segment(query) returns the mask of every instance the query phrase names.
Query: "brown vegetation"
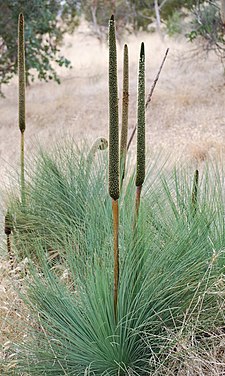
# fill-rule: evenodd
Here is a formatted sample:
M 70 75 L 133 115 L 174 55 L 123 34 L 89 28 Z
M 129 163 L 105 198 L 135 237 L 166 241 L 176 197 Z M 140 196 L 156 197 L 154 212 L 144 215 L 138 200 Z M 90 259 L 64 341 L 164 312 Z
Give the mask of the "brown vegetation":
M 144 34 L 146 35 L 130 36 L 127 41 L 130 53 L 130 96 L 129 133 L 135 124 L 136 118 L 136 98 L 137 84 L 136 79 L 138 59 L 138 53 L 140 41 L 145 40 L 146 50 L 146 92 L 148 93 L 167 47 L 171 48 L 153 96 L 151 104 L 147 112 L 146 126 L 147 136 L 147 149 L 156 151 L 163 147 L 166 151 L 172 151 L 175 157 L 182 154 L 185 158 L 192 154 L 192 146 L 206 148 L 209 153 L 220 153 L 224 148 L 225 121 L 224 112 L 225 95 L 223 69 L 218 59 L 212 55 L 193 59 L 188 51 L 192 47 L 185 41 L 179 41 L 167 40 L 162 42 L 156 34 Z M 30 86 L 27 90 L 27 106 L 26 110 L 27 124 L 26 147 L 27 151 L 36 149 L 38 143 L 49 147 L 58 136 L 65 138 L 70 133 L 76 141 L 86 138 L 92 143 L 96 137 L 103 136 L 107 137 L 108 129 L 107 46 L 99 44 L 97 40 L 89 36 L 85 36 L 86 28 L 83 24 L 73 37 L 68 35 L 64 49 L 67 55 L 73 62 L 73 70 L 62 72 L 62 84 L 50 83 L 37 83 Z M 17 84 L 16 80 L 5 89 L 6 99 L 0 99 L 0 136 L 1 176 L 7 170 L 9 165 L 14 166 L 19 162 L 19 132 L 17 128 Z M 123 44 L 118 49 L 118 67 L 122 76 L 122 66 Z M 120 105 L 122 100 L 122 87 L 119 88 Z

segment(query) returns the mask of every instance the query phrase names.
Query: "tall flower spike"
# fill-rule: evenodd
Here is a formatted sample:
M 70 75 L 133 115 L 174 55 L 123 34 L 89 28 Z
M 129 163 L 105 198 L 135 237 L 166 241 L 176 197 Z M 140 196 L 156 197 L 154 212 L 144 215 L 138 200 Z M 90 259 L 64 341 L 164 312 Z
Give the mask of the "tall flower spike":
M 118 98 L 117 75 L 117 65 L 116 42 L 115 31 L 114 16 L 112 16 L 109 22 L 109 194 L 113 200 L 117 200 L 119 197 L 119 126 L 118 103 Z
M 136 228 L 138 217 L 140 202 L 142 186 L 145 178 L 145 59 L 144 44 L 143 41 L 141 45 L 139 65 L 138 88 L 137 123 L 137 151 L 136 174 L 136 191 L 135 210 L 133 229 L 136 230 Z
M 23 14 L 19 14 L 18 27 L 18 64 L 19 86 L 19 127 L 21 132 L 25 132 L 25 60 L 24 39 L 24 19 Z
M 139 187 L 143 184 L 145 177 L 145 57 L 144 44 L 142 41 L 141 47 L 139 65 L 138 91 L 138 95 L 137 126 L 137 156 L 136 177 L 136 186 Z
M 124 178 L 125 172 L 126 161 L 127 147 L 128 124 L 128 117 L 129 95 L 129 70 L 128 51 L 128 47 L 125 43 L 124 47 L 124 51 L 123 72 L 123 92 L 122 113 L 122 126 L 121 130 L 120 151 L 120 159 L 121 181 L 121 185 Z
M 119 207 L 118 203 L 119 195 L 119 128 L 118 101 L 117 74 L 117 66 L 116 43 L 115 31 L 114 16 L 112 16 L 109 22 L 109 194 L 112 199 L 113 223 L 114 260 L 114 293 L 113 297 L 114 301 L 114 313 L 115 321 L 117 321 L 117 305 L 118 299 L 119 277 L 119 248 L 118 244 L 119 226 Z
M 18 65 L 19 87 L 19 127 L 21 134 L 21 200 L 23 207 L 25 204 L 25 188 L 24 165 L 24 143 L 25 121 L 25 58 L 24 35 L 24 19 L 23 14 L 20 14 L 18 21 Z

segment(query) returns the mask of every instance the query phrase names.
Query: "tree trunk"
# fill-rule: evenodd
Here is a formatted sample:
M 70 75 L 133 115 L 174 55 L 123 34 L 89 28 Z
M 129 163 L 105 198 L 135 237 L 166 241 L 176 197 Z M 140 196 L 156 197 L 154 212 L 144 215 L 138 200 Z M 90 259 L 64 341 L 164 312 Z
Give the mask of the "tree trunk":
M 160 10 L 158 2 L 158 0 L 154 0 L 154 4 L 156 17 L 156 22 L 157 30 L 159 33 L 160 35 L 161 33 L 161 23 L 160 14 Z
M 221 19 L 224 26 L 225 26 L 225 0 L 221 0 L 221 12 L 220 10 L 221 15 Z

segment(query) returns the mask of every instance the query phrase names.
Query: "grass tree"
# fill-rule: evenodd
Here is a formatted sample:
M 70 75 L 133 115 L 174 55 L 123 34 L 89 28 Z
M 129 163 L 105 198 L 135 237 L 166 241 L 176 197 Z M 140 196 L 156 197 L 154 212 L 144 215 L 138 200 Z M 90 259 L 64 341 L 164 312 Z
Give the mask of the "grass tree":
M 25 171 L 24 162 L 24 135 L 26 126 L 25 123 L 25 81 L 26 83 L 25 76 L 25 53 L 24 30 L 24 17 L 21 13 L 18 20 L 18 66 L 19 88 L 19 127 L 21 134 L 21 202 L 24 207 L 25 205 Z
M 116 43 L 115 28 L 114 18 L 113 14 L 109 22 L 109 194 L 112 199 L 113 221 L 114 254 L 114 307 L 115 319 L 117 315 L 118 290 L 119 280 L 119 249 L 118 244 L 119 222 L 119 208 L 118 201 L 120 192 L 119 185 L 119 126 L 118 103 L 117 69 L 117 60 Z
M 171 176 L 167 178 L 171 193 L 170 197 L 163 182 L 158 182 L 147 195 L 139 221 L 138 241 L 132 248 L 133 242 L 130 238 L 123 238 L 121 228 L 121 273 L 118 303 L 117 323 L 115 322 L 113 308 L 111 272 L 107 273 L 111 265 L 110 245 L 108 239 L 111 226 L 111 208 L 101 207 L 101 199 L 91 207 L 95 218 L 99 217 L 109 225 L 104 231 L 99 231 L 98 236 L 106 239 L 100 249 L 93 250 L 93 240 L 86 233 L 83 243 L 77 232 L 74 237 L 64 236 L 65 261 L 70 279 L 68 285 L 46 264 L 43 246 L 38 241 L 33 243 L 33 251 L 40 254 L 43 259 L 41 271 L 32 267 L 27 282 L 27 288 L 23 299 L 30 305 L 33 325 L 28 322 L 27 335 L 20 345 L 13 347 L 12 358 L 15 362 L 16 374 L 42 375 L 120 375 L 135 374 L 140 376 L 156 374 L 160 375 L 175 374 L 187 354 L 187 345 L 193 359 L 193 352 L 204 347 L 205 333 L 207 335 L 224 322 L 223 307 L 223 298 L 220 294 L 223 287 L 224 251 L 225 237 L 222 231 L 224 224 L 224 201 L 220 200 L 222 184 L 212 176 L 212 186 L 219 188 L 213 195 L 205 190 L 205 186 L 200 187 L 207 195 L 201 205 L 200 215 L 196 217 L 197 221 L 188 222 L 185 215 L 174 216 L 174 209 L 177 205 L 175 193 L 179 186 L 189 207 L 191 192 L 190 185 L 183 191 L 183 177 L 177 173 L 178 181 L 171 181 Z M 158 230 L 155 232 L 149 216 L 149 208 L 153 209 L 154 221 L 158 222 Z M 139 269 L 137 253 L 143 255 L 144 262 L 141 275 Z M 168 362 L 173 364 L 176 358 L 174 373 L 167 370 Z M 92 232 L 96 235 L 96 220 L 89 224 Z M 130 224 L 128 220 L 123 223 L 127 233 L 130 234 Z M 92 252 L 87 258 L 84 252 L 89 243 Z M 208 226 L 208 217 L 215 221 L 215 226 Z M 220 206 L 216 212 L 213 203 Z M 130 195 L 130 207 L 132 207 L 132 195 Z M 123 212 L 123 201 L 119 210 Z M 183 350 L 182 343 L 187 344 Z
M 130 236 L 132 225 L 133 192 L 135 172 L 124 186 L 124 198 L 120 204 L 121 225 L 120 236 L 120 255 L 121 275 L 119 281 L 119 248 L 118 244 L 119 226 L 120 166 L 116 45 L 114 20 L 113 15 L 109 22 L 109 161 L 104 158 L 93 158 L 96 151 L 107 147 L 107 142 L 102 138 L 97 140 L 88 155 L 78 148 L 73 153 L 68 147 L 55 151 L 54 158 L 48 155 L 39 155 L 40 160 L 27 184 L 29 188 L 29 201 L 26 208 L 26 231 L 30 219 L 30 229 L 22 244 L 25 249 L 29 246 L 34 254 L 39 256 L 41 268 L 33 263 L 29 263 L 24 300 L 30 309 L 32 322 L 25 317 L 26 334 L 20 344 L 12 345 L 12 352 L 8 358 L 14 374 L 55 376 L 60 375 L 159 375 L 176 374 L 178 368 L 182 370 L 180 359 L 185 358 L 189 349 L 193 362 L 193 350 L 204 347 L 205 336 L 224 325 L 223 305 L 224 276 L 225 248 L 223 174 L 217 176 L 216 168 L 198 183 L 198 172 L 195 173 L 193 187 L 184 172 L 157 176 L 155 183 L 147 181 L 142 214 L 138 216 L 142 186 L 146 177 L 152 177 L 151 170 L 145 172 L 145 61 L 144 46 L 142 42 L 139 66 L 137 145 L 135 229 L 138 219 L 138 236 Z M 48 242 L 52 245 L 53 239 L 62 251 L 63 261 L 60 265 L 61 269 L 49 263 L 47 251 Z M 114 292 L 112 298 L 112 264 L 110 234 L 112 227 L 112 210 L 113 214 L 114 258 Z M 188 221 L 190 204 L 197 204 L 197 194 L 202 198 L 198 202 L 199 209 L 194 221 Z M 5 225 L 5 233 L 10 235 L 10 219 Z M 168 371 L 168 361 L 174 365 L 172 372 Z M 109 166 L 107 186 L 107 162 Z M 112 200 L 112 209 L 110 205 L 109 194 Z M 68 274 L 67 283 L 63 275 Z

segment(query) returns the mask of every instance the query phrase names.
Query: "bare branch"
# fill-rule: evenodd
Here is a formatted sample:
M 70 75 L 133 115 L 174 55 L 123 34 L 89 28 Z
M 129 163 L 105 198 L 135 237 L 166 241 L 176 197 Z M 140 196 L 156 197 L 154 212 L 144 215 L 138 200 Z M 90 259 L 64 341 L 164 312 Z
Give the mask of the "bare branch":
M 169 51 L 169 49 L 168 47 L 166 51 L 158 72 L 152 86 L 146 102 L 146 110 L 148 107 L 149 103 L 150 103 L 152 98 L 153 92 L 157 83 L 161 72 L 166 59 Z

